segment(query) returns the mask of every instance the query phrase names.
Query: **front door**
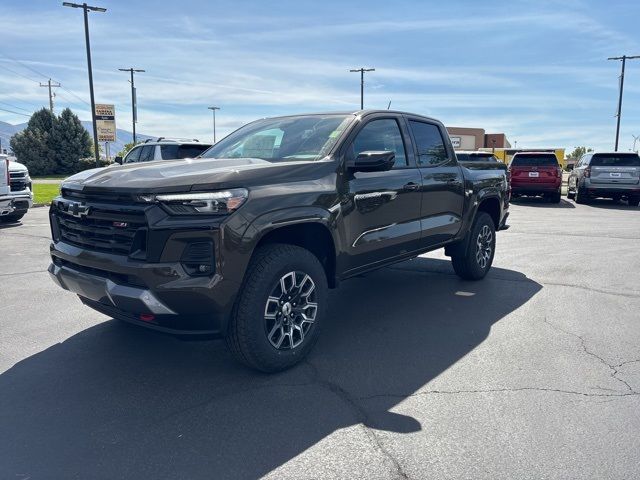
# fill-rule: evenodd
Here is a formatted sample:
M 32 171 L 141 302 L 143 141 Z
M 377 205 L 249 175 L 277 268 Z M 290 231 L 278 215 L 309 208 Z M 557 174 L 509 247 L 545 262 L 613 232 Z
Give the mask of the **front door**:
M 413 164 L 413 155 L 407 156 L 408 150 L 403 133 L 404 125 L 399 117 L 390 116 L 374 118 L 365 123 L 348 146 L 346 154 L 347 158 L 354 158 L 362 151 L 393 151 L 395 155 L 395 165 L 391 170 L 382 172 L 359 172 L 345 171 L 347 192 L 343 195 L 342 212 L 344 219 L 344 232 L 348 255 L 345 264 L 346 270 L 353 270 L 371 265 L 403 254 L 418 248 L 421 234 L 420 216 L 421 188 L 421 176 L 419 171 Z

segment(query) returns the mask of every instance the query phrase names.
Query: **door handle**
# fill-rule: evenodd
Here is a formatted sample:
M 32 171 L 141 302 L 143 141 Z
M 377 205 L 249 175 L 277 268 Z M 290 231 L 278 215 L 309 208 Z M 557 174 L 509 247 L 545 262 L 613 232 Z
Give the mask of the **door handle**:
M 412 182 L 409 182 L 403 186 L 403 190 L 412 191 L 417 190 L 420 188 L 420 184 Z

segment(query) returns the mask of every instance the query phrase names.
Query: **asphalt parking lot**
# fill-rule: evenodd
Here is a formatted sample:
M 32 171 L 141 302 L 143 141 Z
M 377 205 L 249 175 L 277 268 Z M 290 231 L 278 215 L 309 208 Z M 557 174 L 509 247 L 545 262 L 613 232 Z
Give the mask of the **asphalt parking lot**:
M 20 225 L 0 228 L 0 479 L 99 478 L 359 478 L 485 478 L 489 479 L 638 478 L 640 467 L 640 209 L 604 201 L 582 206 L 563 199 L 559 206 L 526 199 L 512 205 L 509 231 L 500 232 L 494 268 L 485 280 L 475 283 L 458 280 L 445 257 L 435 253 L 349 281 L 332 294 L 331 315 L 308 362 L 280 375 L 259 375 L 234 363 L 220 341 L 187 342 L 113 321 L 83 306 L 75 296 L 56 287 L 47 275 L 49 234 L 46 208 L 33 209 Z

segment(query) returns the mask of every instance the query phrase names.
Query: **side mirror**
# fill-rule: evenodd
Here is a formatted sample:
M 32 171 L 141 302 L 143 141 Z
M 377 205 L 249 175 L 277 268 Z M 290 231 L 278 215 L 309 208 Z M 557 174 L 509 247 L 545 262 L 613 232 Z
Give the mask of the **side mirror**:
M 392 151 L 365 151 L 359 153 L 355 159 L 347 164 L 348 168 L 354 171 L 369 172 L 389 171 L 394 165 L 395 161 L 395 153 Z
M 114 159 L 115 163 L 122 165 L 123 161 L 123 157 L 120 156 L 116 156 Z

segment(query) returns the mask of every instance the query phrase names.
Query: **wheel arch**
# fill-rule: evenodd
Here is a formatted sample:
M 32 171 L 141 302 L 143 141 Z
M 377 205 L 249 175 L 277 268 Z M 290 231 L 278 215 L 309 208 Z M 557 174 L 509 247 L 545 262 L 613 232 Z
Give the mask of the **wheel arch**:
M 254 252 L 263 245 L 275 243 L 281 243 L 295 245 L 308 250 L 317 257 L 325 271 L 329 287 L 334 289 L 337 285 L 336 263 L 338 247 L 332 231 L 335 220 L 328 211 L 321 209 L 291 209 L 293 210 L 280 211 L 260 217 L 251 224 L 253 228 L 247 230 L 253 232 L 252 244 Z

